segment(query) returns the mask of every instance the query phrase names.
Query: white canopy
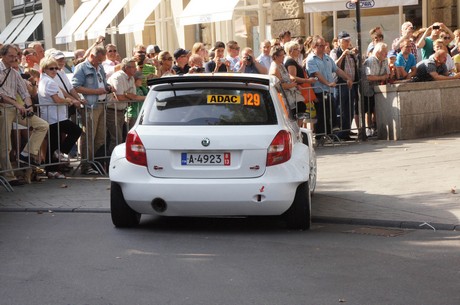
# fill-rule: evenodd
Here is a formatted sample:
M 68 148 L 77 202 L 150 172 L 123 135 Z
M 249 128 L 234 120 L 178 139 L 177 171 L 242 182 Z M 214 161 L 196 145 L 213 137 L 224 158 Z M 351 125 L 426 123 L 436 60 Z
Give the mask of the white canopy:
M 311 13 L 327 11 L 354 10 L 356 4 L 349 0 L 305 0 L 304 7 L 304 13 Z M 414 5 L 418 5 L 418 0 L 360 0 L 361 8 L 365 9 L 398 6 Z
M 4 43 L 13 32 L 18 26 L 22 21 L 24 18 L 23 14 L 22 16 L 14 17 L 1 33 L 0 36 L 0 43 Z
M 144 30 L 144 25 L 146 20 L 159 4 L 161 0 L 150 0 L 148 1 L 138 0 L 135 7 L 134 7 L 118 26 L 120 35 L 121 34 L 133 32 L 140 31 Z
M 93 23 L 98 17 L 104 9 L 110 0 L 100 0 L 90 13 L 74 33 L 74 40 L 76 41 L 83 40 L 85 39 L 86 31 Z
M 203 23 L 216 22 L 221 21 L 232 20 L 233 12 L 239 0 L 228 0 L 224 1 L 206 0 L 191 0 L 187 6 L 179 17 L 179 22 L 181 26 L 188 25 Z
M 33 18 L 34 14 L 29 14 L 25 16 L 19 24 L 4 42 L 9 44 L 13 42 L 16 38 Z
M 28 39 L 43 21 L 43 13 L 41 12 L 37 12 L 30 21 L 20 34 L 14 41 L 14 43 L 19 44 L 23 44 L 28 41 Z
M 87 35 L 88 39 L 95 39 L 99 36 L 105 36 L 106 30 L 107 27 L 123 8 L 129 0 L 111 0 L 109 4 L 102 14 L 98 18 L 93 24 L 87 31 Z
M 68 43 L 72 41 L 73 34 L 76 30 L 90 13 L 99 1 L 97 0 L 93 0 L 84 2 L 80 5 L 75 13 L 74 13 L 61 30 L 55 37 L 56 44 L 63 44 Z

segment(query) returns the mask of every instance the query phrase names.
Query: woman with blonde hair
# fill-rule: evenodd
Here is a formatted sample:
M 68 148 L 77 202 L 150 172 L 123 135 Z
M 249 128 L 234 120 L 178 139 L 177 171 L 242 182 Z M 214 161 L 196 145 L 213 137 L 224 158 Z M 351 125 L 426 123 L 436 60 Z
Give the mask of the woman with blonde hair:
M 208 51 L 203 43 L 199 42 L 195 42 L 191 50 L 191 54 L 197 54 L 202 57 L 204 62 L 206 62 L 209 60 L 208 55 Z
M 38 87 L 38 97 L 40 108 L 40 116 L 49 123 L 48 146 L 48 150 L 47 163 L 58 163 L 69 162 L 69 158 L 64 154 L 68 154 L 82 133 L 82 129 L 77 125 L 68 119 L 68 107 L 73 105 L 78 108 L 81 106 L 80 101 L 69 97 L 65 98 L 62 91 L 54 80 L 60 68 L 57 62 L 53 57 L 49 56 L 43 58 L 40 63 L 40 67 L 42 72 Z M 65 179 L 64 175 L 57 171 L 57 166 L 47 166 L 46 169 L 49 178 Z
M 293 117 L 295 117 L 298 112 L 298 108 L 301 112 L 303 103 L 303 112 L 305 112 L 306 107 L 304 101 L 304 99 L 297 87 L 296 79 L 290 75 L 286 68 L 284 64 L 285 55 L 285 51 L 283 47 L 277 46 L 278 47 L 273 47 L 271 51 L 272 61 L 269 72 L 269 75 L 274 75 L 279 79 L 282 89 L 286 92 L 287 103 L 289 107 Z
M 158 57 L 159 65 L 157 71 L 157 77 L 160 77 L 172 75 L 176 75 L 175 71 L 172 69 L 173 63 L 173 58 L 171 54 L 167 51 L 163 51 L 159 53 Z

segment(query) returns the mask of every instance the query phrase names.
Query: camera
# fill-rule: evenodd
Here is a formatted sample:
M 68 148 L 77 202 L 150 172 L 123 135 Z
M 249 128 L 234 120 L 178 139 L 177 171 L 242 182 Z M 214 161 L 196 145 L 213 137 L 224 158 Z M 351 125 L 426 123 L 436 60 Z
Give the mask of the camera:
M 194 72 L 200 73 L 204 72 L 204 68 L 196 66 L 195 66 L 191 68 Z
M 247 61 L 250 62 L 252 62 L 252 56 L 248 55 L 247 57 Z
M 33 112 L 29 112 L 22 116 L 22 120 L 23 119 L 27 118 L 25 117 L 30 118 L 36 114 Z
M 31 78 L 31 75 L 28 73 L 22 73 L 20 74 L 23 79 L 27 80 Z
M 111 85 L 107 84 L 106 86 L 105 84 L 105 91 L 108 93 L 112 92 L 112 88 Z
M 220 60 L 219 61 L 224 64 L 225 64 L 226 60 L 225 58 L 220 58 Z
M 146 55 L 145 54 L 141 54 L 137 57 L 139 58 L 138 65 L 143 65 L 146 58 Z
M 434 29 L 440 29 L 440 26 L 439 25 L 435 25 L 431 28 Z

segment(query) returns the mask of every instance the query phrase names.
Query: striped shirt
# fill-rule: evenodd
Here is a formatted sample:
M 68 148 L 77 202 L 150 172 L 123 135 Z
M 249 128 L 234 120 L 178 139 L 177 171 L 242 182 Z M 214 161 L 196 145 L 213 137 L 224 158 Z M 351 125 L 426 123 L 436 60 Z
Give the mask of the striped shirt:
M 22 99 L 30 98 L 30 94 L 28 92 L 27 87 L 19 72 L 11 68 L 6 68 L 2 60 L 0 60 L 0 84 L 3 84 L 0 89 L 0 93 L 15 100 L 18 93 Z

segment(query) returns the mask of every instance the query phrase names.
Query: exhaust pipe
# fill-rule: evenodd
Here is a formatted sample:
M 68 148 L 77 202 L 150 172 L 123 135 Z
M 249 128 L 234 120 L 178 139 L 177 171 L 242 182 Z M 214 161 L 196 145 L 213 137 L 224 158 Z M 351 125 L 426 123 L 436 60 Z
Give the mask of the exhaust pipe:
M 165 212 L 167 208 L 167 204 L 166 203 L 163 199 L 159 198 L 155 198 L 151 203 L 152 207 L 156 212 L 161 213 Z

